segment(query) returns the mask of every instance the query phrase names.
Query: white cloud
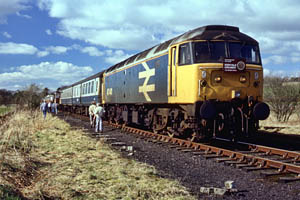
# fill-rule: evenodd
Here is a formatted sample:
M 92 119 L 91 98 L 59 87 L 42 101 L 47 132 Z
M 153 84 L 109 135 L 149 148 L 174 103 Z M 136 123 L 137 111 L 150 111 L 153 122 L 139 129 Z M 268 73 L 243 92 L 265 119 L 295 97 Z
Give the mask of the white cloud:
M 274 56 L 265 57 L 267 58 L 263 59 L 263 64 L 273 64 L 271 63 L 278 64 L 283 64 L 287 62 L 289 58 L 284 56 L 276 55 L 272 55 Z
M 38 57 L 44 57 L 50 54 L 48 51 L 39 51 L 37 54 Z
M 22 14 L 20 12 L 16 12 L 17 16 L 22 17 L 27 19 L 31 19 L 32 17 L 28 15 Z
M 263 71 L 264 76 L 269 76 L 270 74 L 270 70 L 266 68 L 264 68 Z
M 3 32 L 3 34 L 2 35 L 7 38 L 12 38 L 12 36 L 7 32 Z
M 56 54 L 61 54 L 65 53 L 72 48 L 68 47 L 60 46 L 48 46 L 50 47 L 46 47 L 45 50 L 51 53 Z
M 143 50 L 188 30 L 201 26 L 209 24 L 223 24 L 239 26 L 241 30 L 257 38 L 262 38 L 261 42 L 266 44 L 266 49 L 271 49 L 277 40 L 284 41 L 289 39 L 300 40 L 299 31 L 300 27 L 295 25 L 300 17 L 298 10 L 300 3 L 292 0 L 284 1 L 274 1 L 268 0 L 264 1 L 230 0 L 219 0 L 218 3 L 213 4 L 209 1 L 190 0 L 166 1 L 155 0 L 147 1 L 132 0 L 124 1 L 123 0 L 105 1 L 92 0 L 88 1 L 82 0 L 77 0 L 75 5 L 74 0 L 39 0 L 38 4 L 41 9 L 48 10 L 50 16 L 60 19 L 59 27 L 56 33 L 74 39 L 79 39 L 94 44 L 115 49 L 127 49 Z M 76 7 L 80 4 L 80 10 Z
M 105 60 L 105 62 L 111 64 L 115 64 L 124 60 L 131 56 L 131 55 L 126 54 L 124 51 L 120 50 L 112 51 L 114 50 L 108 50 L 104 53 L 106 53 Z
M 20 11 L 25 10 L 29 7 L 25 5 L 31 0 L 2 0 L 0 3 L 0 24 L 8 22 L 7 21 L 6 22 L 8 14 L 9 15 L 18 13 Z
M 27 54 L 31 55 L 35 54 L 38 50 L 37 48 L 31 45 L 20 43 L 15 43 L 11 42 L 3 43 L 0 42 L 0 54 Z
M 31 83 L 41 84 L 48 88 L 55 89 L 63 85 L 67 85 L 73 83 L 86 77 L 93 73 L 92 67 L 88 66 L 77 66 L 71 63 L 64 62 L 62 61 L 53 63 L 49 62 L 43 62 L 39 64 L 29 65 L 24 65 L 16 67 L 16 71 L 12 72 L 8 72 L 0 74 L 0 88 L 5 88 L 14 90 L 14 85 L 24 86 Z
M 75 45 L 75 44 L 69 47 L 61 46 L 49 46 L 44 48 L 44 50 L 40 50 L 34 46 L 27 44 L 19 43 L 15 43 L 11 42 L 3 43 L 0 42 L 0 54 L 23 54 L 32 55 L 36 54 L 37 57 L 44 57 L 49 55 L 50 54 L 63 54 L 70 50 L 77 50 L 83 53 L 87 53 L 91 56 L 102 56 L 106 53 L 99 51 L 96 47 L 92 46 L 83 47 L 79 45 Z M 117 56 L 122 57 L 127 55 L 122 51 L 116 51 L 113 55 L 111 52 L 110 56 L 116 57 Z
M 85 47 L 81 49 L 81 52 L 86 53 L 87 53 L 91 56 L 100 56 L 104 55 L 104 53 L 100 51 L 95 47 L 89 46 L 90 47 Z
M 52 31 L 49 29 L 48 28 L 45 32 L 47 33 L 45 34 L 52 35 Z

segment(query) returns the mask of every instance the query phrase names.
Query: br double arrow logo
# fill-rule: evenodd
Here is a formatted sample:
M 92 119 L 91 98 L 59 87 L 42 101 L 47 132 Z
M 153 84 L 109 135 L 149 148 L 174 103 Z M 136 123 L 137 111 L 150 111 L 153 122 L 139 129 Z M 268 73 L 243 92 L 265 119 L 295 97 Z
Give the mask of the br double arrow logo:
M 144 82 L 142 86 L 139 86 L 139 93 L 143 93 L 145 97 L 146 101 L 150 102 L 151 100 L 151 99 L 148 94 L 148 92 L 152 92 L 155 91 L 155 84 L 152 84 L 148 85 L 148 80 L 149 82 L 150 77 L 155 75 L 155 68 L 151 69 L 149 67 L 145 61 L 143 64 L 142 62 L 143 68 L 144 66 L 145 71 L 139 72 L 139 79 L 145 78 Z

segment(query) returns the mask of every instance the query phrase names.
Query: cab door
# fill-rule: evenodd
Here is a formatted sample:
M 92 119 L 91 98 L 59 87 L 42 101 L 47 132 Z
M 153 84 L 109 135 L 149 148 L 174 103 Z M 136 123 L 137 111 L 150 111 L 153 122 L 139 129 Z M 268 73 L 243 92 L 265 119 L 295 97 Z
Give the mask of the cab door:
M 171 96 L 177 96 L 177 57 L 176 55 L 177 51 L 177 47 L 175 46 L 169 50 L 170 59 L 169 57 L 169 80 L 168 95 Z

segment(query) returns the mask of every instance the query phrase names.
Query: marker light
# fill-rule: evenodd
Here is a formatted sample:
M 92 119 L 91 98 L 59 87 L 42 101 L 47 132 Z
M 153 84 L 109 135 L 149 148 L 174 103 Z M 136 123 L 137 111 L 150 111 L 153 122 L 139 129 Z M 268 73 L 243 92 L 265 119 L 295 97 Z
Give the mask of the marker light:
M 245 83 L 247 80 L 245 76 L 243 75 L 240 76 L 240 81 L 241 83 Z
M 206 77 L 206 71 L 202 71 L 202 78 L 205 79 Z
M 215 80 L 216 83 L 220 83 L 222 81 L 222 77 L 218 75 L 219 76 L 216 76 L 214 80 Z
M 254 79 L 257 80 L 259 79 L 259 74 L 260 73 L 256 72 L 254 74 Z

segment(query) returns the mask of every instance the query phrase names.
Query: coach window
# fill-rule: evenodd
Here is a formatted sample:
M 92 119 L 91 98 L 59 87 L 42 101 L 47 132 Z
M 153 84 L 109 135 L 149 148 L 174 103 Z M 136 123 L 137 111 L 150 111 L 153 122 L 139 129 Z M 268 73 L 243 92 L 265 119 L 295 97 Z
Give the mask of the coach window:
M 189 43 L 185 43 L 187 44 L 183 44 L 179 46 L 179 65 L 182 65 L 191 64 L 191 56 Z
M 94 93 L 94 81 L 92 81 L 91 88 L 91 92 Z
M 98 90 L 98 81 L 96 81 L 96 93 Z

